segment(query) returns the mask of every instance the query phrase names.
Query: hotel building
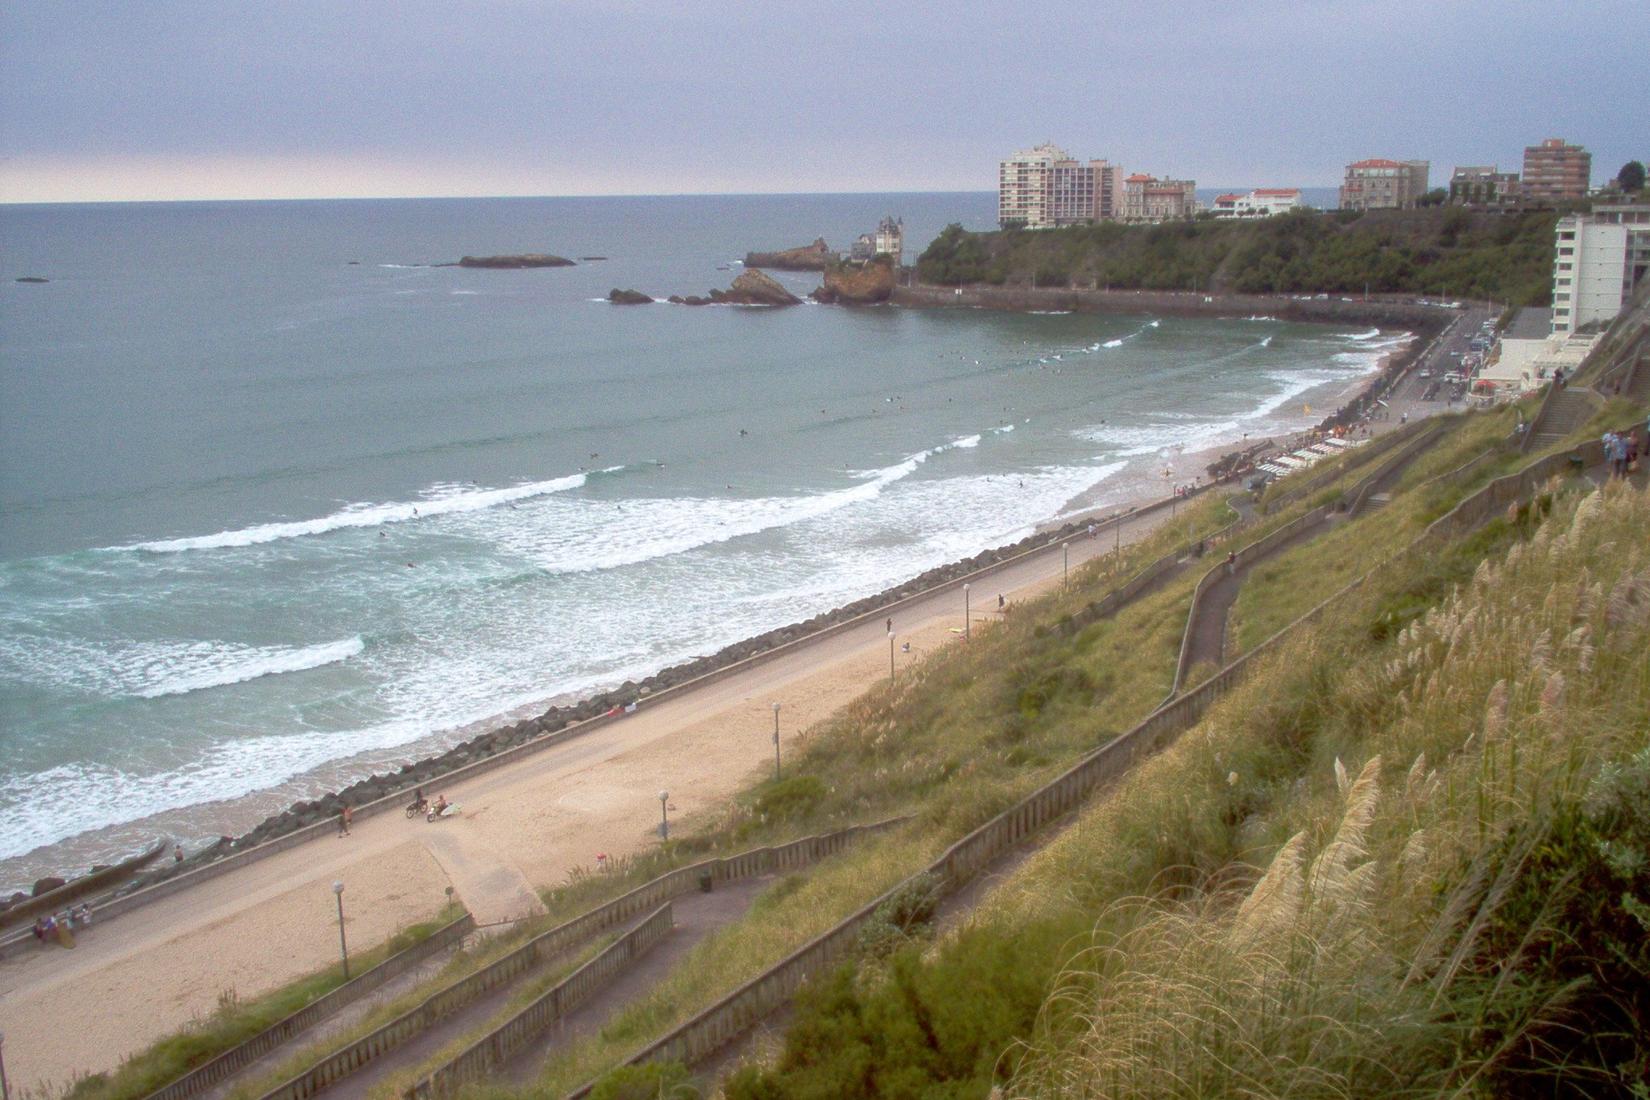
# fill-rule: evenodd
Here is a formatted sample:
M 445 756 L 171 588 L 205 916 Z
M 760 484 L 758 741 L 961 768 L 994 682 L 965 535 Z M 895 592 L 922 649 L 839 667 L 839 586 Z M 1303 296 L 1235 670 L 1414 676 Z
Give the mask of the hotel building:
M 1122 219 L 1130 223 L 1152 223 L 1189 217 L 1196 213 L 1195 181 L 1185 180 L 1161 179 L 1138 173 L 1130 176 L 1124 181 Z
M 999 224 L 1005 227 L 1013 223 L 1036 229 L 1117 219 L 1122 188 L 1121 169 L 1103 160 L 1079 161 L 1057 146 L 1045 143 L 1000 162 L 999 181 Z
M 1523 165 L 1522 194 L 1527 202 L 1543 203 L 1584 199 L 1590 187 L 1591 155 L 1583 147 L 1566 144 L 1563 138 L 1549 138 L 1539 145 L 1525 148 Z
M 1368 159 L 1348 164 L 1339 195 L 1340 209 L 1364 210 L 1413 207 L 1428 189 L 1429 161 L 1398 161 L 1383 159 Z
M 1225 194 L 1217 197 L 1211 211 L 1217 219 L 1239 219 L 1271 216 L 1290 212 L 1301 207 L 1301 197 L 1299 189 L 1257 189 L 1246 194 Z
M 1650 270 L 1650 204 L 1597 205 L 1591 214 L 1565 216 L 1557 224 L 1553 291 L 1552 334 L 1565 336 L 1592 323 L 1607 323 L 1617 315 Z

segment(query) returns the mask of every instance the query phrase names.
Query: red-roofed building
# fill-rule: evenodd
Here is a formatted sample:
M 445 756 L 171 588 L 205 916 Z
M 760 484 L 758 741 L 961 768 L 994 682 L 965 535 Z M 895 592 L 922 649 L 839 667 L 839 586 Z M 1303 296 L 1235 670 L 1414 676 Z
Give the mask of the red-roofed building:
M 1135 223 L 1151 223 L 1190 217 L 1196 213 L 1195 181 L 1187 180 L 1159 179 L 1148 175 L 1137 173 L 1125 179 L 1122 211 L 1123 221 Z
M 1338 203 L 1342 209 L 1359 210 L 1413 207 L 1428 190 L 1429 161 L 1397 161 L 1379 158 L 1372 158 L 1348 164 Z

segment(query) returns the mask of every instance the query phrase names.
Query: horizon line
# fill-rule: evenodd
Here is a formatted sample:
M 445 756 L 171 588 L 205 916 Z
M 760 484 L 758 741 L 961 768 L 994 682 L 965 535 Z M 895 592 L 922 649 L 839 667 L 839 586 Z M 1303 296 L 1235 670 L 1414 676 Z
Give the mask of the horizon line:
M 476 194 L 285 196 L 234 196 L 170 198 L 34 199 L 0 199 L 0 207 L 151 205 L 226 203 L 374 202 L 385 201 L 444 201 L 522 199 L 602 199 L 647 198 L 808 197 L 839 195 L 985 195 L 998 193 L 996 188 L 972 189 L 750 191 L 660 192 L 626 192 L 543 194 L 520 193 Z M 1198 190 L 1231 190 L 1231 186 L 1208 186 Z M 1300 186 L 1333 189 L 1336 184 Z

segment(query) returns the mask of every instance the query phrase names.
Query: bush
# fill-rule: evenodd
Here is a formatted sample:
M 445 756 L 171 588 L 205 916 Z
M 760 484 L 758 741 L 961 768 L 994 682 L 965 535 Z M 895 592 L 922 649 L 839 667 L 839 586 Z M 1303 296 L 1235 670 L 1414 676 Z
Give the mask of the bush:
M 828 793 L 823 780 L 813 775 L 795 775 L 764 786 L 758 795 L 755 806 L 756 811 L 771 822 L 805 817 Z
M 687 1069 L 679 1062 L 668 1062 L 619 1067 L 605 1074 L 597 1081 L 590 1094 L 590 1100 L 698 1100 L 702 1093 L 690 1083 Z

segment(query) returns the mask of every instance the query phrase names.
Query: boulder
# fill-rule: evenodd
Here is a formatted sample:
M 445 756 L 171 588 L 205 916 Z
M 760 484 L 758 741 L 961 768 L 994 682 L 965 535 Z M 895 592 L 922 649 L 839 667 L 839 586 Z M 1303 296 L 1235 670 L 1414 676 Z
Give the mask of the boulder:
M 487 256 L 463 256 L 457 266 L 469 268 L 510 269 L 543 268 L 569 266 L 575 266 L 574 261 L 554 255 L 530 253 L 522 254 Z
M 616 304 L 653 304 L 653 297 L 633 289 L 625 289 L 613 288 L 608 295 L 609 302 Z
M 710 291 L 710 300 L 722 304 L 781 306 L 800 304 L 801 300 L 791 293 L 769 276 L 758 270 L 750 269 L 738 275 L 727 292 L 714 290 Z
M 37 880 L 32 887 L 32 896 L 38 897 L 50 891 L 60 888 L 66 884 L 66 880 L 60 877 L 49 876 Z

